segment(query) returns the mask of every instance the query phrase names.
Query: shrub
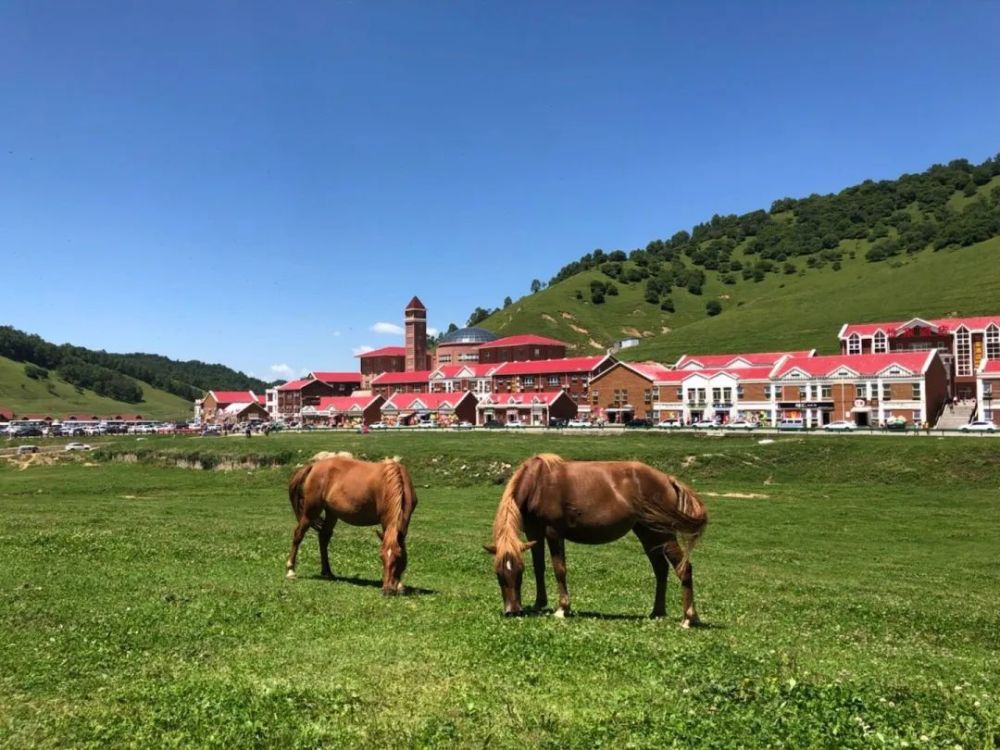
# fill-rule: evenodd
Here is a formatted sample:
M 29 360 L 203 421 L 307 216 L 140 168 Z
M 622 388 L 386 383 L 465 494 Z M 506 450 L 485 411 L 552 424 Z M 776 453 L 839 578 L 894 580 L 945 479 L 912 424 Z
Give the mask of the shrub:
M 716 300 L 710 300 L 706 305 L 706 311 L 709 316 L 713 316 L 717 315 L 722 312 L 722 308 L 721 303 Z

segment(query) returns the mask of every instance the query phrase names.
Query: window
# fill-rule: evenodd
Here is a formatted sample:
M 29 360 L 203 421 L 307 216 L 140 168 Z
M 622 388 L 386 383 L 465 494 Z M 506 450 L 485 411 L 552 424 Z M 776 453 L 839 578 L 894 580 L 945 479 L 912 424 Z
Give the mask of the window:
M 683 389 L 679 387 L 676 391 L 676 399 L 678 402 L 682 402 L 684 397 L 683 396 Z
M 861 339 L 859 334 L 853 333 L 848 337 L 847 348 L 847 352 L 849 355 L 861 353 Z
M 883 353 L 888 351 L 887 338 L 884 332 L 878 331 L 874 334 L 873 341 L 873 353 Z
M 972 375 L 971 349 L 971 336 L 969 330 L 963 326 L 959 328 L 955 335 L 956 357 L 956 367 L 958 376 L 968 376 Z
M 591 403 L 596 406 L 599 401 L 599 390 L 592 390 L 590 396 L 591 394 Z
M 991 360 L 996 359 L 1000 359 L 1000 327 L 992 323 L 985 329 L 985 348 L 986 358 Z
M 522 384 L 525 386 L 534 386 L 534 376 L 524 376 L 522 379 Z
M 892 400 L 891 383 L 882 383 L 882 392 L 881 401 L 887 401 Z
M 800 386 L 798 390 L 798 396 L 799 400 L 808 401 L 809 399 L 809 386 L 808 385 L 804 386 Z
M 651 389 L 644 389 L 644 402 L 648 404 L 652 402 L 652 393 Z
M 559 375 L 550 375 L 548 378 L 548 384 L 551 386 L 559 386 Z
M 820 385 L 820 400 L 832 400 L 832 385 Z
M 712 399 L 713 403 L 718 403 L 722 401 L 722 388 L 712 388 Z
M 660 400 L 660 390 L 658 386 L 652 386 L 652 398 L 655 402 Z
M 441 354 L 438 358 L 438 364 L 446 364 L 451 362 L 451 354 Z
M 917 382 L 912 384 L 912 400 L 922 400 L 922 383 Z

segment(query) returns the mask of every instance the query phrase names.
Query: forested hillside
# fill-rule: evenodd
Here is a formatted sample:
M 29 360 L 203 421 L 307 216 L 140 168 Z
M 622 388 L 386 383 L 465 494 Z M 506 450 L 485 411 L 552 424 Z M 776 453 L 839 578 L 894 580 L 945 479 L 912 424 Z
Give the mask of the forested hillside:
M 67 344 L 55 345 L 36 335 L 26 333 L 9 326 L 0 326 L 0 356 L 25 364 L 25 374 L 32 379 L 47 379 L 50 369 L 60 379 L 78 388 L 90 390 L 99 396 L 134 405 L 143 400 L 143 387 L 135 381 L 143 381 L 157 389 L 189 401 L 200 397 L 209 389 L 237 390 L 252 389 L 262 393 L 267 386 L 265 382 L 218 364 L 208 364 L 198 361 L 182 362 L 151 354 L 117 354 L 92 350 Z
M 869 181 L 830 195 L 778 199 L 769 208 L 741 215 L 713 216 L 710 220 L 628 252 L 595 250 L 564 266 L 543 289 L 494 311 L 481 324 L 500 333 L 545 332 L 572 343 L 577 351 L 598 351 L 625 337 L 638 336 L 643 343 L 626 356 L 670 358 L 675 352 L 784 346 L 836 348 L 835 333 L 842 322 L 926 314 L 996 312 L 1000 298 L 1000 156 L 976 165 L 962 159 L 893 180 Z

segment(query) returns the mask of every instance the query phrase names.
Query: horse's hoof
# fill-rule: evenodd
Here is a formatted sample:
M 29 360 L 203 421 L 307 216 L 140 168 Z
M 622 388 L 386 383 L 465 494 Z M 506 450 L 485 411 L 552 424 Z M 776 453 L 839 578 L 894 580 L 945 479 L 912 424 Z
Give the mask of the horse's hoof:
M 683 628 L 688 629 L 700 625 L 700 620 L 696 617 L 692 618 L 684 618 L 679 625 Z
M 405 593 L 405 587 L 400 581 L 398 584 L 397 582 L 395 589 L 395 593 L 399 594 L 401 595 Z
M 286 572 L 286 579 L 295 579 L 296 577 L 295 571 L 292 569 L 288 569 Z
M 321 577 L 325 579 L 331 580 L 335 577 L 333 572 L 329 570 L 321 572 Z
M 664 617 L 665 617 L 665 612 L 663 612 L 653 611 L 650 615 L 650 619 L 660 619 Z
M 554 617 L 561 619 L 563 619 L 567 616 L 567 612 L 564 608 L 560 607 L 554 613 Z
M 392 587 L 393 588 L 383 588 L 382 591 L 383 596 L 390 597 L 397 595 L 398 592 L 396 588 Z

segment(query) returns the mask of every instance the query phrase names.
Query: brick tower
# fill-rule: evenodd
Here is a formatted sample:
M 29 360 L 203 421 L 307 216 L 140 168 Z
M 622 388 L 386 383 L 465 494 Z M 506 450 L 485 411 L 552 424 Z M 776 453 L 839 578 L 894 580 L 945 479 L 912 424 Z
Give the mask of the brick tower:
M 405 371 L 409 372 L 425 370 L 428 364 L 426 328 L 426 308 L 415 295 L 405 309 Z

